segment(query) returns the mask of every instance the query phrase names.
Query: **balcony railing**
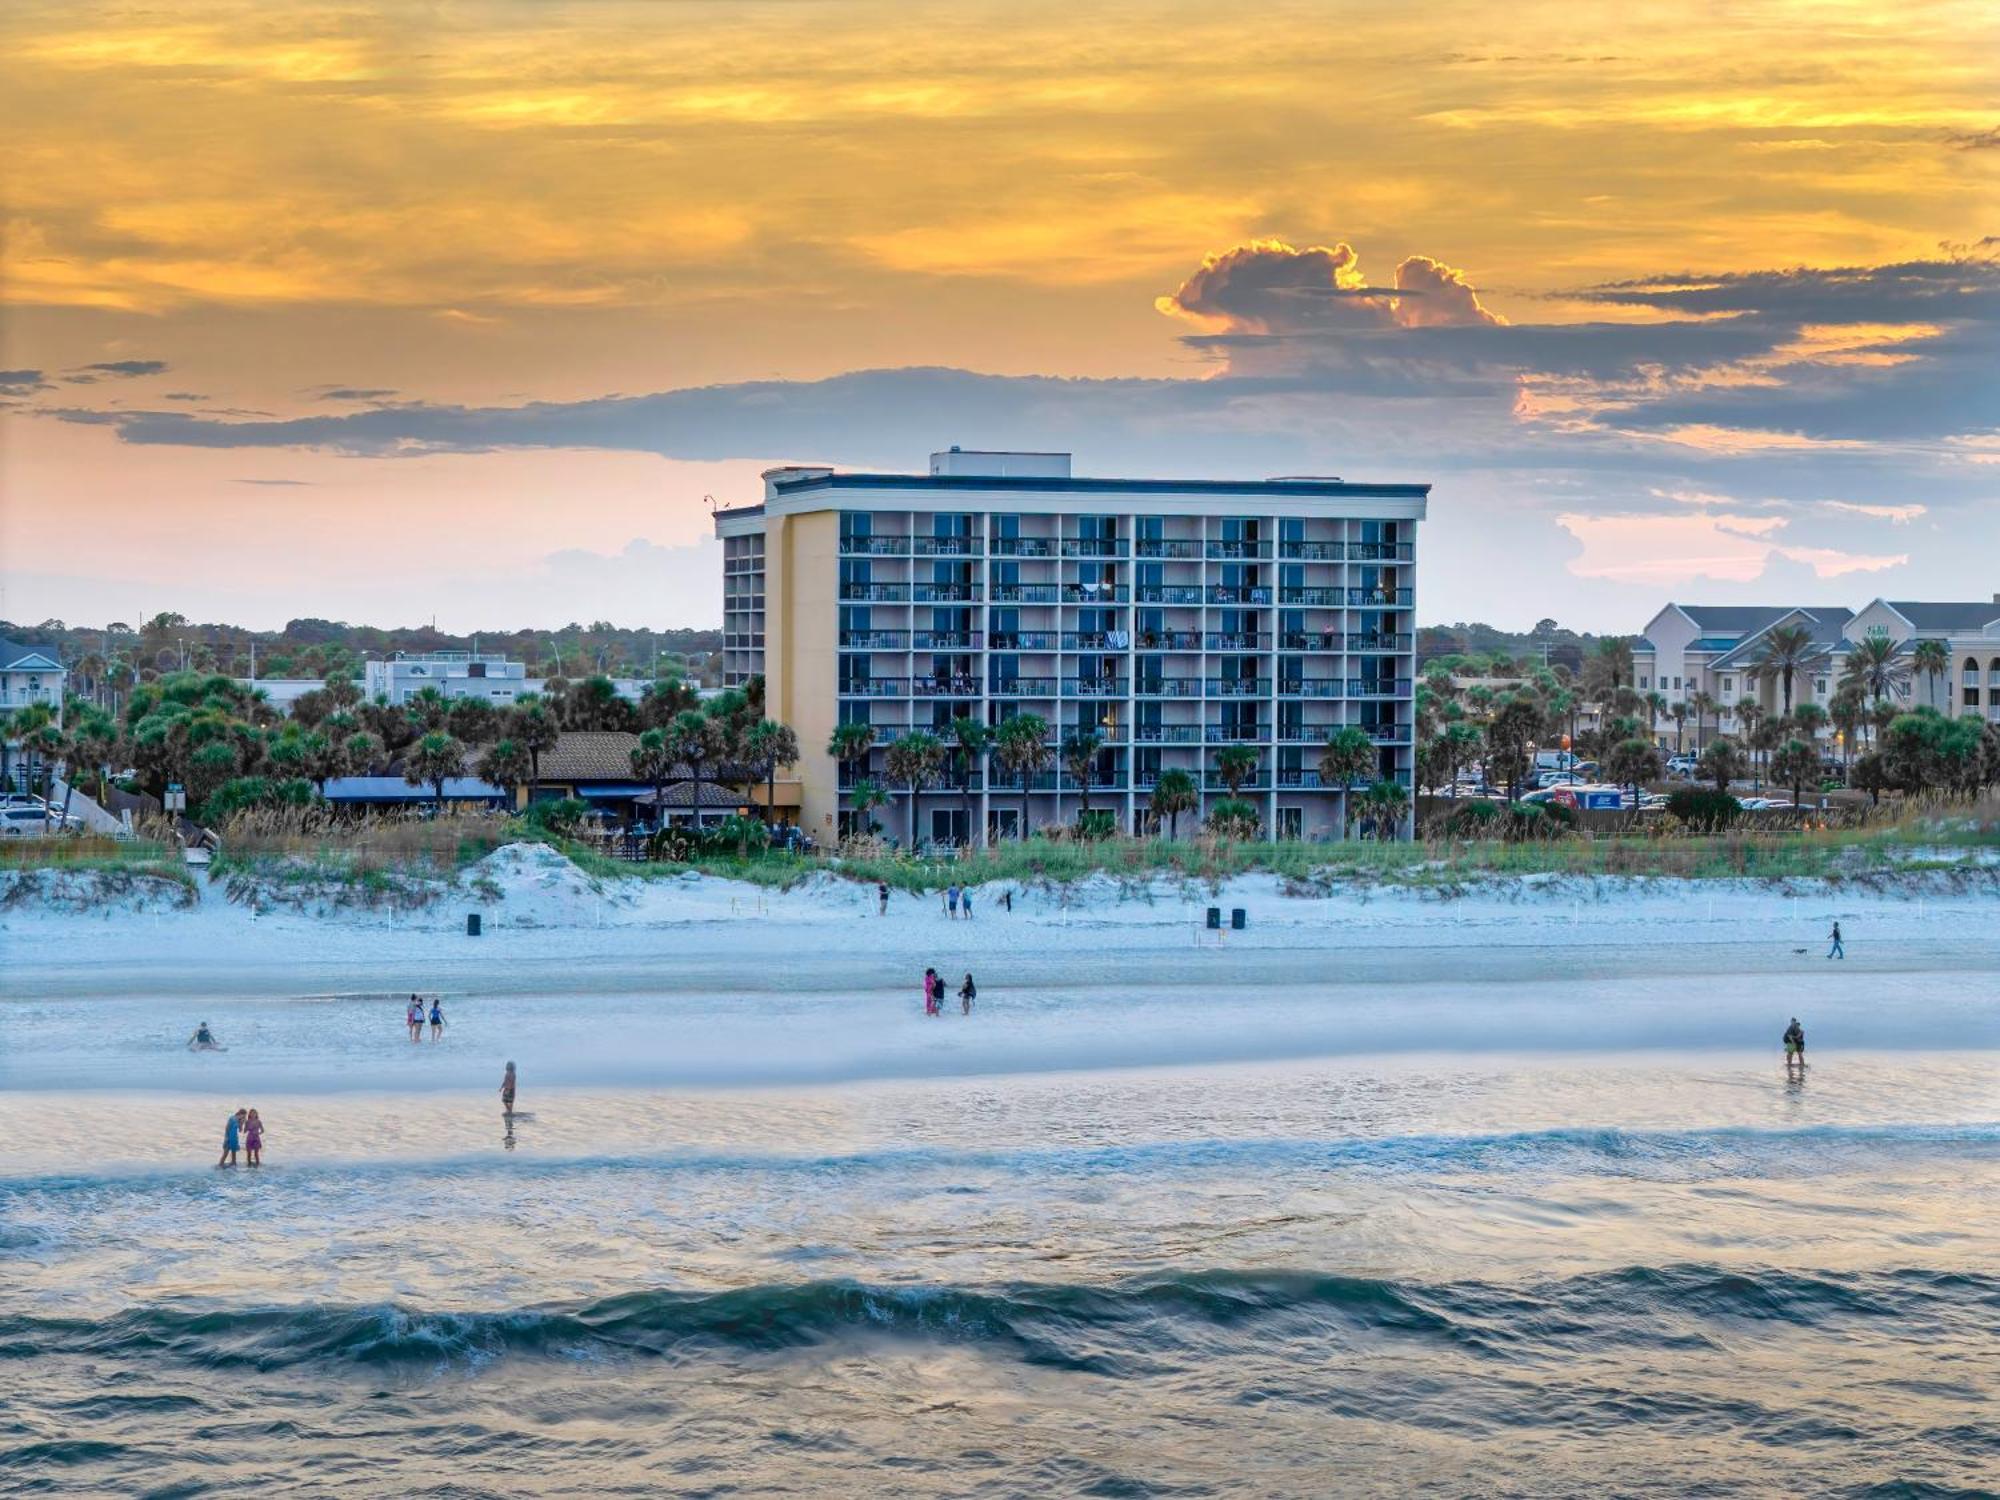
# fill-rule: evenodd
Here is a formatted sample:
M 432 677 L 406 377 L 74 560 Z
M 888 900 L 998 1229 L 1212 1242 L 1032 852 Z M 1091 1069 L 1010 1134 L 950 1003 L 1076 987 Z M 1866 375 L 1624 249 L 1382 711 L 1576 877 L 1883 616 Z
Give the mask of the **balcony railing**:
M 1367 562 L 1371 561 L 1382 562 L 1413 561 L 1413 545 L 1408 543 L 1355 542 L 1347 544 L 1347 556 L 1349 560 Z
M 1322 699 L 1333 699 L 1345 696 L 1345 680 L 1335 679 L 1303 678 L 1281 680 L 1279 686 L 1280 696 Z
M 995 603 L 1057 603 L 1061 596 L 1060 586 L 1054 584 L 1016 584 L 994 584 L 991 596 Z
M 1269 606 L 1273 598 L 1273 590 L 1267 586 L 1249 586 L 1215 585 L 1208 588 L 1208 600 L 1211 604 L 1228 605 Z
M 1341 561 L 1346 554 L 1344 544 L 1337 542 L 1305 541 L 1282 541 L 1280 545 L 1280 558 L 1305 561 Z
M 1280 602 L 1285 605 L 1328 608 L 1342 607 L 1345 591 L 1339 588 L 1325 587 L 1288 587 L 1280 591 Z
M 1051 698 L 1056 696 L 1057 686 L 1056 679 L 1041 677 L 1014 677 L 993 681 L 989 695 L 998 698 Z
M 1271 678 L 1255 678 L 1251 679 L 1207 679 L 1204 684 L 1204 696 L 1211 698 L 1245 698 L 1270 696 Z
M 925 651 L 969 650 L 974 651 L 983 649 L 984 633 L 975 631 L 917 631 L 912 633 L 913 650 Z
M 1202 637 L 1199 632 L 1187 631 L 1139 631 L 1135 638 L 1136 648 L 1142 651 L 1199 651 L 1202 646 Z
M 1281 632 L 1278 637 L 1279 649 L 1287 651 L 1318 652 L 1338 652 L 1344 649 L 1345 637 L 1339 632 Z
M 1121 725 L 1108 725 L 1092 722 L 1088 723 L 1073 723 L 1062 726 L 1061 733 L 1065 740 L 1087 734 L 1095 736 L 1103 747 L 1122 746 L 1130 739 L 1130 727 Z
M 1079 603 L 1090 605 L 1123 604 L 1129 603 L 1129 588 L 1103 584 L 1066 584 L 1061 586 L 1061 596 L 1064 602 Z
M 1409 696 L 1412 688 L 1412 680 L 1408 678 L 1366 678 L 1348 680 L 1348 696 L 1364 698 L 1388 698 Z
M 38 688 L 16 688 L 0 690 L 0 707 L 14 708 L 41 705 L 56 707 L 62 703 L 61 694 L 53 687 L 46 686 Z
M 990 777 L 991 791 L 1010 791 L 1018 795 L 1022 789 L 1023 778 L 1021 773 L 996 769 Z M 1058 784 L 1057 774 L 1053 770 L 1034 773 L 1027 778 L 1029 791 L 1051 791 L 1056 789 Z
M 850 556 L 909 556 L 911 539 L 906 536 L 842 536 L 839 545 L 840 554 Z
M 931 582 L 911 584 L 910 596 L 913 602 L 924 603 L 967 603 L 978 602 L 982 596 L 980 586 L 976 584 Z
M 1323 746 L 1331 735 L 1345 726 L 1338 724 L 1323 724 L 1305 723 L 1288 725 L 1281 723 L 1279 727 L 1278 738 L 1281 743 Z
M 1196 724 L 1158 725 L 1142 725 L 1135 727 L 1134 738 L 1138 743 L 1155 744 L 1180 744 L 1201 743 L 1204 736 L 1204 726 Z
M 1279 768 L 1275 774 L 1275 785 L 1282 790 L 1327 790 L 1321 773 L 1315 769 L 1295 769 Z
M 871 678 L 842 681 L 839 690 L 840 696 L 851 698 L 882 698 L 907 696 L 909 684 L 907 678 Z
M 1040 558 L 1046 558 L 1054 555 L 1055 541 L 1051 538 L 1035 537 L 996 537 L 990 541 L 990 551 L 994 556 Z
M 1349 589 L 1347 601 L 1350 605 L 1368 607 L 1407 607 L 1413 603 L 1413 589 L 1406 587 L 1399 588 Z
M 1063 678 L 1062 693 L 1067 697 L 1127 697 L 1126 680 L 1113 676 Z
M 991 649 L 997 651 L 1019 651 L 1032 652 L 1057 650 L 1058 635 L 1054 632 L 1016 632 L 991 632 L 988 637 Z
M 928 698 L 971 698 L 980 696 L 979 679 L 968 674 L 960 674 L 943 678 L 931 677 L 919 677 L 911 679 L 912 696 Z
M 1212 652 L 1262 652 L 1270 649 L 1272 638 L 1268 633 L 1254 632 L 1210 632 L 1204 638 L 1205 649 Z
M 1137 679 L 1134 686 L 1135 695 L 1140 697 L 1191 698 L 1201 696 L 1201 679 L 1157 677 Z
M 1143 604 L 1198 606 L 1203 602 L 1203 589 L 1198 585 L 1140 585 L 1134 591 L 1137 602 Z
M 1234 726 L 1211 724 L 1204 726 L 1204 738 L 1207 743 L 1252 743 L 1265 742 L 1270 739 L 1270 726 L 1265 724 L 1238 725 Z
M 1128 556 L 1129 544 L 1125 539 L 1111 538 L 1063 538 L 1061 544 L 1062 556 L 1069 558 L 1122 558 Z
M 1413 636 L 1407 633 L 1383 632 L 1351 633 L 1347 638 L 1347 649 L 1358 652 L 1374 651 L 1395 653 L 1408 652 L 1413 648 Z
M 1206 543 L 1206 557 L 1213 559 L 1235 560 L 1266 559 L 1271 556 L 1271 545 L 1268 541 L 1226 540 L 1212 540 Z
M 845 650 L 897 651 L 907 649 L 910 637 L 907 631 L 881 630 L 842 630 L 839 636 L 839 648 Z
M 1371 741 L 1379 745 L 1404 745 L 1411 743 L 1411 728 L 1406 725 L 1375 725 L 1365 727 Z
M 1131 632 L 1122 630 L 1097 632 L 1063 632 L 1060 637 L 1061 649 L 1068 651 L 1089 651 L 1122 652 L 1130 649 L 1132 644 Z
M 1260 772 L 1240 783 L 1240 791 L 1245 793 L 1271 791 L 1271 782 L 1267 774 Z M 1210 792 L 1226 793 L 1230 790 L 1228 783 L 1216 769 L 1210 768 L 1204 776 L 1204 789 Z
M 1202 556 L 1202 543 L 1193 539 L 1142 538 L 1135 543 L 1136 555 L 1142 558 L 1152 558 L 1176 560 L 1194 560 Z
M 974 537 L 919 537 L 914 539 L 912 546 L 913 555 L 920 557 L 968 557 L 980 555 L 980 540 Z
M 910 597 L 910 585 L 903 583 L 868 583 L 844 582 L 840 585 L 839 598 L 844 601 L 899 603 L 908 601 Z

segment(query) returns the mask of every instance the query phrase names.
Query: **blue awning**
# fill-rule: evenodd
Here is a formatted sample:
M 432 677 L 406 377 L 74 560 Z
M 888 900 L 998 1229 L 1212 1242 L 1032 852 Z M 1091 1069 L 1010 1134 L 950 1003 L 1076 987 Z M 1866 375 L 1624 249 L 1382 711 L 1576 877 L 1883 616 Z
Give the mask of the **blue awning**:
M 576 784 L 574 791 L 576 797 L 586 800 L 632 800 L 650 789 L 645 784 L 632 782 L 595 782 Z

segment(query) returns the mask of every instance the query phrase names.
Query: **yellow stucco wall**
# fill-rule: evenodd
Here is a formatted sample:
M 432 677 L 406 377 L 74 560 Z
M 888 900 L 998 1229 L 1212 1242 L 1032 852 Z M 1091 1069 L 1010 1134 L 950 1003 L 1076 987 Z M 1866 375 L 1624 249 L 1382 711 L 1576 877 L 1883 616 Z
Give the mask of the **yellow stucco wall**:
M 823 845 L 835 842 L 838 804 L 837 764 L 825 750 L 836 721 L 838 602 L 838 515 L 831 510 L 770 519 L 766 534 L 766 692 L 780 719 L 792 727 L 800 743 L 801 829 Z

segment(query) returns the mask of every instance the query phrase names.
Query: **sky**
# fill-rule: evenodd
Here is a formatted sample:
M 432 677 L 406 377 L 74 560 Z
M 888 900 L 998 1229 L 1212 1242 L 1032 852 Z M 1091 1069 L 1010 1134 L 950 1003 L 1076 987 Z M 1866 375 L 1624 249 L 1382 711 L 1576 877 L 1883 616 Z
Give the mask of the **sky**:
M 1232 478 L 1303 472 L 1435 484 L 1419 582 L 1422 619 L 1637 631 L 1662 603 L 1986 597 L 2000 588 L 2000 18 L 1991 3 L 1477 4 L 925 3 L 921 0 L 489 0 L 324 4 L 9 0 L 0 19 L 0 619 L 98 624 L 159 612 L 271 628 L 296 615 L 471 631 L 596 620 L 660 627 L 720 622 L 709 504 L 756 500 L 762 467 L 798 460 L 916 471 L 942 446 L 1072 449 L 1078 473 Z

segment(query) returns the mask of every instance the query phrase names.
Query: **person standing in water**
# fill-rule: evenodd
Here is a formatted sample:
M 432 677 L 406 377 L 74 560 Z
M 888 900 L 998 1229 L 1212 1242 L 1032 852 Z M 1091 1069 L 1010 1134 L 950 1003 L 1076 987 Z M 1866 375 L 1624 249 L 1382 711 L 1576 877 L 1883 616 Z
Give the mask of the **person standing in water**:
M 240 1109 L 226 1119 L 221 1156 L 217 1163 L 218 1167 L 228 1167 L 236 1165 L 246 1113 Z
M 434 1043 L 441 1041 L 444 1024 L 441 1008 L 441 998 L 434 997 L 429 1010 L 429 1020 L 431 1039 Z
M 973 977 L 968 971 L 958 992 L 961 1003 L 962 1015 L 970 1016 L 977 993 Z
M 187 1043 L 189 1050 L 219 1050 L 219 1045 L 207 1022 L 203 1020 Z
M 517 1086 L 516 1064 L 511 1060 L 506 1063 L 499 1091 L 503 1108 L 503 1115 L 509 1120 L 513 1117 Z
M 243 1132 L 243 1145 L 247 1166 L 260 1167 L 264 1128 L 258 1111 L 253 1108 L 246 1113 Z
M 417 1044 L 421 1041 L 424 1016 L 424 1007 L 418 995 L 412 993 L 406 1011 L 406 1021 L 412 1042 Z
M 886 881 L 878 881 L 878 916 L 886 916 L 887 907 L 889 899 L 889 887 Z
M 1844 960 L 1844 949 L 1841 931 L 1839 923 L 1836 919 L 1832 925 L 1830 936 L 1830 948 L 1826 958 Z
M 1805 1040 L 1802 1026 L 1797 1018 L 1793 1016 L 1782 1037 L 1785 1055 L 1787 1072 L 1803 1071 L 1805 1067 Z

